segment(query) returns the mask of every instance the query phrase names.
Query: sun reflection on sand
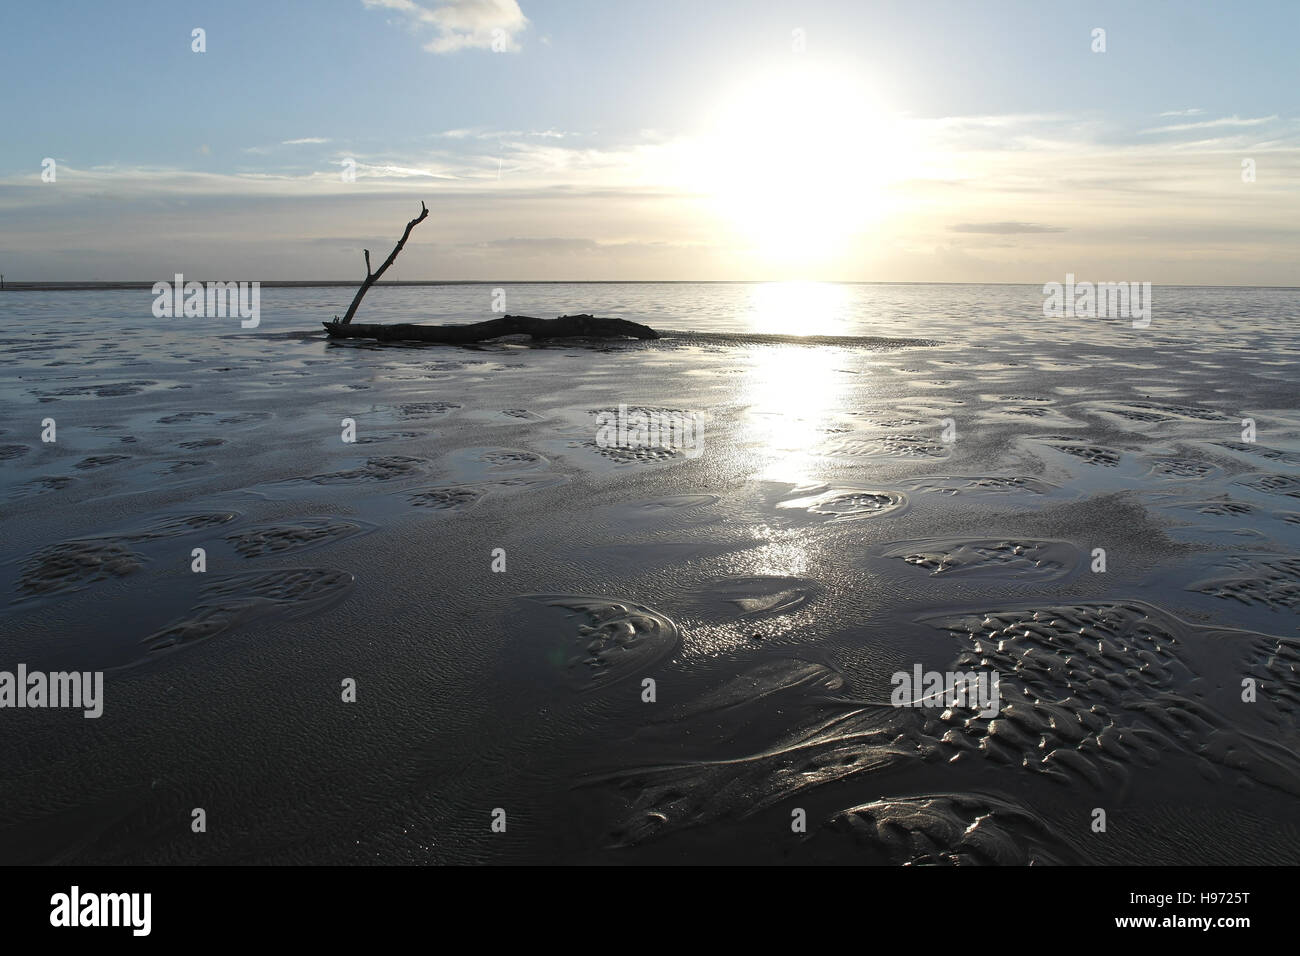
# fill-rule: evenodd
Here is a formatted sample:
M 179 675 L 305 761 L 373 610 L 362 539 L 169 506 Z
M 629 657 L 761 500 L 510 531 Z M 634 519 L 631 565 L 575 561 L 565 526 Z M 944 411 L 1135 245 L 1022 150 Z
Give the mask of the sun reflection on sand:
M 749 432 L 745 443 L 754 451 L 756 478 L 804 485 L 825 480 L 825 461 L 821 447 L 845 403 L 851 375 L 836 370 L 844 358 L 839 349 L 798 346 L 764 346 L 756 349 L 743 383 L 743 396 L 748 405 L 745 418 Z
M 787 482 L 802 487 L 844 480 L 844 476 L 833 474 L 835 444 L 861 426 L 856 413 L 873 389 L 872 367 L 878 362 L 859 349 L 829 345 L 763 345 L 751 349 L 740 385 L 740 400 L 746 405 L 744 446 L 753 459 L 752 476 L 764 480 Z M 810 335 L 851 335 L 862 331 L 849 315 L 851 288 L 839 284 L 810 282 L 787 282 L 756 286 L 751 293 L 751 312 L 744 317 L 748 329 L 756 333 Z

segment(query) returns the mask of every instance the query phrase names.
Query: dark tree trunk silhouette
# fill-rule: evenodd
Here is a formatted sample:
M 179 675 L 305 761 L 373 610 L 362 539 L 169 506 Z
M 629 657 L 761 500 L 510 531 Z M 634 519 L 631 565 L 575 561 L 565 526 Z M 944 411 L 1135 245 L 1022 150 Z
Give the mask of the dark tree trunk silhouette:
M 467 344 L 485 341 L 511 334 L 529 334 L 534 340 L 570 337 L 631 337 L 641 339 L 658 339 L 660 334 L 647 326 L 617 318 L 601 318 L 586 314 L 560 316 L 550 320 L 526 316 L 507 315 L 500 318 L 466 325 L 430 326 L 406 323 L 396 324 L 345 324 L 337 321 L 323 324 L 331 338 L 372 338 L 382 341 L 417 341 L 447 344 Z
M 422 200 L 422 210 L 420 215 L 408 223 L 402 236 L 389 256 L 378 269 L 372 273 L 370 263 L 370 254 L 368 249 L 363 250 L 367 269 L 367 276 L 358 290 L 342 321 L 344 325 L 350 324 L 364 296 L 369 289 L 383 274 L 392 264 L 403 248 L 413 228 L 427 217 L 429 211 Z
M 420 215 L 408 223 L 402 236 L 389 256 L 376 271 L 371 271 L 369 250 L 363 250 L 368 273 L 342 320 L 337 318 L 323 325 L 329 336 L 335 338 L 371 338 L 381 341 L 417 341 L 447 344 L 465 344 L 485 341 L 507 335 L 524 333 L 536 339 L 570 337 L 632 337 L 640 339 L 658 339 L 658 333 L 646 326 L 617 318 L 601 318 L 586 314 L 560 316 L 552 320 L 512 315 L 467 325 L 429 326 L 405 323 L 393 324 L 351 323 L 365 294 L 392 264 L 403 248 L 413 228 L 427 217 L 428 210 L 423 201 Z

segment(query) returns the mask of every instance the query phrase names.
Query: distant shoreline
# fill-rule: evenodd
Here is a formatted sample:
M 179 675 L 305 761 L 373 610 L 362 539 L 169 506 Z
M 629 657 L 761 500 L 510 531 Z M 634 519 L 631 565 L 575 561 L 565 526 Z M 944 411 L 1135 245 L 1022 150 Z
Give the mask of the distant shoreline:
M 485 280 L 405 280 L 376 282 L 376 286 L 401 287 L 480 286 L 559 285 L 747 285 L 799 281 L 806 281 L 814 284 L 900 286 L 1010 286 L 1039 287 L 1037 283 L 990 282 L 892 281 L 851 280 L 770 280 L 759 279 L 725 280 Z M 0 292 L 59 291 L 152 290 L 154 281 L 6 282 Z M 343 280 L 258 280 L 262 288 L 310 288 L 357 287 L 361 281 L 357 279 Z M 1300 286 L 1254 285 L 1190 285 L 1168 284 L 1164 288 L 1255 289 L 1300 290 Z M 194 280 L 202 283 L 210 280 Z

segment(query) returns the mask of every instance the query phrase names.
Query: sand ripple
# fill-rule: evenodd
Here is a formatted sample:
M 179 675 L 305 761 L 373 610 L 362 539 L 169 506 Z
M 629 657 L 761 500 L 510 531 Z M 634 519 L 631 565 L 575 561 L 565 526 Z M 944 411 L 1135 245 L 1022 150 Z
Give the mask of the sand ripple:
M 64 542 L 41 550 L 25 563 L 19 581 L 19 588 L 30 594 L 55 594 L 77 590 L 97 580 L 126 576 L 139 569 L 144 561 L 140 556 L 121 544 L 108 541 L 87 540 Z
M 876 859 L 862 862 L 885 862 L 896 865 L 1053 865 L 1082 863 L 1073 849 L 1063 842 L 1038 815 L 1002 799 L 982 794 L 950 793 L 886 798 L 848 809 L 834 816 L 829 826 L 849 834 L 860 844 L 872 851 Z
M 539 603 L 572 611 L 582 623 L 577 623 L 569 640 L 564 665 L 570 684 L 579 689 L 592 689 L 605 686 L 639 673 L 676 650 L 681 640 L 677 625 L 663 614 L 643 605 L 620 599 L 578 595 L 534 595 L 529 598 Z
M 865 490 L 839 489 L 778 503 L 780 508 L 804 509 L 814 514 L 831 515 L 834 522 L 881 516 L 902 509 L 908 500 L 902 493 L 884 490 Z
M 142 644 L 149 651 L 154 652 L 191 644 L 272 615 L 298 619 L 316 613 L 342 599 L 353 584 L 354 576 L 346 571 L 326 568 L 301 568 L 227 575 L 206 585 L 203 591 L 204 600 L 181 619 L 145 638 Z

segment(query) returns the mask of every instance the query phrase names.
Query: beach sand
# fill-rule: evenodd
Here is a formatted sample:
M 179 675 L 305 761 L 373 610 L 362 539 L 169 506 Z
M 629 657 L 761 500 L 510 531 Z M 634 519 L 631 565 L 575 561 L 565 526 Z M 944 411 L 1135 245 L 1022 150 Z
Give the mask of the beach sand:
M 1037 323 L 984 335 L 963 316 L 880 329 L 885 339 L 811 344 L 682 334 L 653 342 L 502 343 L 471 349 L 330 344 L 304 320 L 188 338 L 179 325 L 142 351 L 90 315 L 32 333 L 18 311 L 6 324 L 0 370 L 8 410 L 0 429 L 4 669 L 105 671 L 105 712 L 7 710 L 0 726 L 0 861 L 104 863 L 707 862 L 1300 863 L 1300 641 L 1300 441 L 1294 323 L 1242 321 L 1205 339 L 1196 326 L 1141 335 L 1120 324 L 1075 336 Z M 990 719 L 959 708 L 890 706 L 894 673 L 996 670 L 1001 709 Z M 601 447 L 597 421 L 618 408 L 696 425 L 691 448 Z M 43 293 L 5 293 L 33 316 Z M 44 417 L 57 420 L 57 442 L 39 440 Z M 192 809 L 206 810 L 207 833 L 191 832 Z M 1243 440 L 1243 417 L 1257 422 L 1256 441 Z

